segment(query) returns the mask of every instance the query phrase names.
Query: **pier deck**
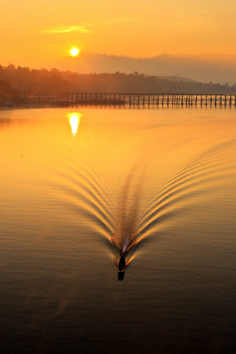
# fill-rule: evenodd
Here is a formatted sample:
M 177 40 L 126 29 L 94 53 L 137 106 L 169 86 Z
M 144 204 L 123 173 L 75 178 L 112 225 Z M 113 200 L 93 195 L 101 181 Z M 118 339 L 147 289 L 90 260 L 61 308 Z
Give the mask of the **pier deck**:
M 148 105 L 157 106 L 201 106 L 205 105 L 218 106 L 236 106 L 236 94 L 170 94 L 158 93 L 154 94 L 120 93 L 40 93 L 25 91 L 19 93 L 21 97 L 27 99 L 28 102 L 37 103 L 51 103 L 59 106 L 75 104 L 80 105 L 117 105 L 144 106 Z

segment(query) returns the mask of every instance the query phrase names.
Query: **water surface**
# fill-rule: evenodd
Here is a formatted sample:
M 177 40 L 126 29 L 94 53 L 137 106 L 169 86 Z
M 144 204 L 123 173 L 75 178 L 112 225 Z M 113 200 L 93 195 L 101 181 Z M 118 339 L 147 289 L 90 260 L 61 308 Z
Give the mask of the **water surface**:
M 0 183 L 1 187 L 0 210 L 0 243 L 1 287 L 0 294 L 2 347 L 5 353 L 142 353 L 232 353 L 235 347 L 236 315 L 236 222 L 235 213 L 236 191 L 236 121 L 234 108 L 188 108 L 130 109 L 37 109 L 5 110 L 0 112 Z M 126 252 L 127 266 L 123 282 L 117 280 L 117 267 L 121 252 Z

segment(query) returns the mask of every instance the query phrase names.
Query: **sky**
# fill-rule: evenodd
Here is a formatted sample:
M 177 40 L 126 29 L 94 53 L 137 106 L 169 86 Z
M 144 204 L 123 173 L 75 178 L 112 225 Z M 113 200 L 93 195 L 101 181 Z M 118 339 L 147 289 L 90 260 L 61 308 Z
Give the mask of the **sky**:
M 85 52 L 145 58 L 165 53 L 183 54 L 216 53 L 231 55 L 236 55 L 235 37 L 236 29 L 236 0 L 167 0 L 163 1 L 157 0 L 121 0 L 117 2 L 105 0 L 18 0 L 0 0 L 1 13 L 0 28 L 0 64 L 6 65 L 8 62 L 16 64 L 24 62 L 26 66 L 33 61 L 37 65 L 53 61 L 68 55 L 71 48 L 76 47 Z

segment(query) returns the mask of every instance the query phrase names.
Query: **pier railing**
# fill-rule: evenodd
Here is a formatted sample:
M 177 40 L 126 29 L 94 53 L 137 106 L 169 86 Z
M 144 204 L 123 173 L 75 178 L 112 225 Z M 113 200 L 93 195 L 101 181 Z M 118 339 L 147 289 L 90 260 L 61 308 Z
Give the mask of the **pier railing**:
M 157 93 L 153 94 L 131 93 L 45 93 L 25 91 L 18 92 L 21 97 L 27 100 L 27 102 L 34 103 L 49 103 L 60 106 L 72 105 L 114 105 L 147 106 L 199 106 L 209 106 L 207 105 L 216 106 L 236 106 L 236 94 L 171 94 Z

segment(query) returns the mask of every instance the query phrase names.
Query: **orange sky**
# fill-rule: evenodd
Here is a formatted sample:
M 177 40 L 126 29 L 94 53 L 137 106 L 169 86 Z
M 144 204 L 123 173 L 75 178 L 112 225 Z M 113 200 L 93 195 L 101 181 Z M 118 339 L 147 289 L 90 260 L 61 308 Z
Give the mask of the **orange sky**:
M 155 0 L 122 0 L 115 2 L 104 0 L 69 0 L 65 1 L 51 0 L 1 0 L 0 42 L 1 44 L 0 63 L 4 65 L 8 62 L 17 64 L 38 65 L 52 62 L 67 55 L 70 48 L 77 45 L 81 50 L 93 53 L 104 53 L 137 57 L 149 57 L 164 53 L 182 53 L 195 54 L 204 52 L 211 53 L 232 54 L 236 55 L 235 39 L 236 27 L 236 0 L 221 1 L 217 0 L 169 0 L 165 1 Z

